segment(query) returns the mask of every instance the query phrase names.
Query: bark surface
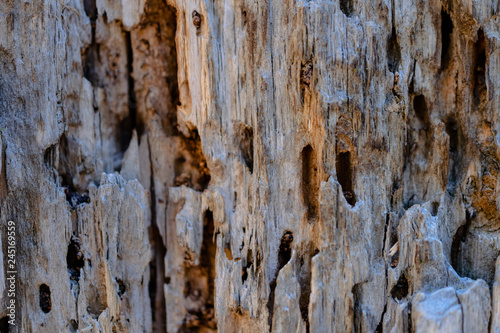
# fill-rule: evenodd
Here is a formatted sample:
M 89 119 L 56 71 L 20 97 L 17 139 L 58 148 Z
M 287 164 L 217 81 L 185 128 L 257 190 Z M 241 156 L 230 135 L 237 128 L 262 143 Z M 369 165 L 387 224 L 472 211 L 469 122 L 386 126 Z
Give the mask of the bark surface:
M 0 332 L 455 332 L 500 332 L 500 0 L 313 0 L 309 1 L 157 0 L 5 0 L 0 3 L 0 266 Z M 16 326 L 8 325 L 8 220 L 16 223 Z

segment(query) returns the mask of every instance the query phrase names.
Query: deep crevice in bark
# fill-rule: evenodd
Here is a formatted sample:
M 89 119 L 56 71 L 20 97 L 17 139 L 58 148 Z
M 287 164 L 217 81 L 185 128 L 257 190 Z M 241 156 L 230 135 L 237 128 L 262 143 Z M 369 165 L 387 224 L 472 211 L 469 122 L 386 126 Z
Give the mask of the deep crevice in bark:
M 442 8 L 441 15 L 441 69 L 443 69 L 447 66 L 449 62 L 451 57 L 450 52 L 451 39 L 453 30 L 453 23 L 449 14 L 444 8 Z
M 246 259 L 245 257 L 246 262 L 247 263 L 243 265 L 242 270 L 242 285 L 248 278 L 248 273 L 250 269 L 253 265 L 253 253 L 252 249 L 248 249 Z
M 383 333 L 383 329 L 384 317 L 387 311 L 387 302 L 386 300 L 383 311 L 381 315 L 381 318 L 375 330 L 375 333 Z
M 95 22 L 98 14 L 96 4 L 96 0 L 85 0 L 83 1 L 84 5 L 84 9 L 87 16 L 88 16 L 91 21 Z
M 254 165 L 254 146 L 253 142 L 254 134 L 253 128 L 243 123 L 237 123 L 235 126 L 235 144 L 237 148 L 245 166 L 249 169 L 250 173 L 253 173 Z
M 425 130 L 430 125 L 429 122 L 429 114 L 427 104 L 424 96 L 423 95 L 419 95 L 414 97 L 413 103 L 413 107 L 416 115 L 419 120 L 421 121 L 424 128 Z
M 302 318 L 304 320 L 306 327 L 306 333 L 309 333 L 310 329 L 309 316 L 309 307 L 311 288 L 311 277 L 312 279 L 311 265 L 312 257 L 319 253 L 319 249 L 312 250 L 312 246 L 309 246 L 309 251 L 305 255 L 300 258 L 300 262 L 299 281 L 300 287 L 299 306 Z
M 96 4 L 96 0 L 84 0 L 84 9 L 86 14 L 91 22 L 91 45 L 83 50 L 82 51 L 82 55 L 83 73 L 85 78 L 94 86 L 98 86 L 98 77 L 95 64 L 98 62 L 99 52 L 99 44 L 95 43 L 95 39 L 96 21 L 98 17 L 98 12 Z
M 217 330 L 217 324 L 214 314 L 215 292 L 215 267 L 216 245 L 214 241 L 214 223 L 212 211 L 208 210 L 204 214 L 204 218 L 203 239 L 200 254 L 199 265 L 193 266 L 187 265 L 185 269 L 185 277 L 186 279 L 184 291 L 184 295 L 187 301 L 187 308 L 188 314 L 181 328 L 180 332 L 204 332 L 204 330 Z
M 76 156 L 74 156 L 76 151 L 77 145 L 74 140 L 68 140 L 67 136 L 64 134 L 60 137 L 58 146 L 59 152 L 59 162 L 57 166 L 57 170 L 60 177 L 62 181 L 62 185 L 66 187 L 71 192 L 76 192 L 84 190 L 78 182 L 74 182 L 73 175 L 78 174 L 77 167 L 75 163 Z M 66 193 L 66 198 L 71 205 L 71 201 L 68 197 L 68 193 Z
M 201 144 L 197 131 L 192 131 L 190 138 L 185 138 L 178 130 L 176 109 L 179 104 L 178 69 L 175 37 L 177 28 L 177 10 L 161 0 L 147 0 L 140 24 L 127 34 L 128 91 L 130 112 L 128 117 L 123 120 L 128 130 L 122 141 L 122 147 L 127 145 L 135 128 L 139 140 L 144 132 L 148 137 L 150 167 L 151 225 L 149 232 L 153 255 L 150 265 L 149 295 L 151 304 L 153 332 L 166 332 L 167 316 L 165 286 L 171 283 L 172 276 L 166 277 L 165 259 L 167 248 L 156 220 L 160 214 L 157 210 L 157 204 L 167 202 L 168 198 L 160 197 L 155 188 L 159 182 L 155 173 L 164 166 L 158 165 L 157 152 L 152 151 L 156 144 L 151 134 L 151 125 L 158 119 L 165 136 L 175 144 L 174 153 L 172 157 L 173 170 L 172 179 L 165 182 L 165 186 L 186 186 L 201 190 L 207 187 L 210 177 L 201 149 Z M 185 323 L 190 327 L 194 323 Z
M 451 264 L 454 269 L 458 275 L 463 276 L 469 276 L 469 265 L 465 261 L 463 257 L 463 252 L 467 236 L 470 230 L 472 219 L 471 214 L 466 210 L 466 219 L 464 223 L 458 228 L 453 238 L 450 253 Z
M 388 42 L 387 56 L 388 60 L 388 67 L 390 72 L 395 73 L 398 69 L 401 62 L 401 49 L 397 39 L 397 35 L 395 27 L 393 25 L 391 35 Z
M 150 279 L 148 289 L 151 305 L 153 331 L 158 332 L 166 332 L 166 309 L 164 289 L 165 271 L 165 264 L 164 260 L 166 253 L 166 248 L 156 221 L 156 196 L 154 182 L 154 172 L 153 161 L 150 148 L 149 153 L 150 165 L 150 181 L 151 185 L 150 189 L 151 205 L 151 225 L 149 229 L 150 239 L 153 254 L 152 255 L 152 259 L 149 265 L 150 271 Z M 149 146 L 150 147 L 152 143 L 148 142 Z
M 185 185 L 201 192 L 208 188 L 211 177 L 202 149 L 201 139 L 196 129 L 191 131 L 191 137 L 180 136 L 180 143 L 178 147 L 178 154 L 174 162 L 175 182 L 175 186 Z
M 353 332 L 358 333 L 362 332 L 362 326 L 361 328 L 362 320 L 362 314 L 361 299 L 362 295 L 361 288 L 362 283 L 358 283 L 353 286 L 351 290 L 352 295 L 353 299 Z
M 123 154 L 128 148 L 133 135 L 133 131 L 137 126 L 137 108 L 135 92 L 134 86 L 133 69 L 133 58 L 134 58 L 131 38 L 131 34 L 129 31 L 125 31 L 125 41 L 127 53 L 127 62 L 128 84 L 128 114 L 125 118 L 120 121 L 120 147 Z M 137 133 L 139 137 L 141 133 Z
M 301 155 L 302 163 L 302 196 L 307 209 L 307 219 L 311 222 L 316 221 L 319 217 L 319 178 L 317 158 L 314 150 L 310 145 L 303 148 Z
M 475 106 L 477 106 L 486 99 L 486 60 L 486 40 L 484 32 L 482 28 L 480 28 L 477 33 L 477 40 L 474 45 L 474 52 L 473 75 L 473 99 Z
M 155 99 L 162 100 L 159 96 L 149 100 L 154 104 L 145 107 L 151 109 L 160 116 L 162 126 L 164 133 L 168 136 L 175 136 L 180 135 L 178 128 L 176 107 L 180 104 L 179 95 L 178 71 L 176 37 L 177 25 L 177 12 L 176 8 L 166 4 L 164 0 L 148 0 L 146 4 L 143 18 L 140 24 L 136 30 L 136 45 L 134 45 L 134 59 L 137 63 L 137 67 L 145 67 L 149 69 L 145 71 L 155 71 L 155 73 L 148 73 L 148 76 L 154 77 L 154 80 L 161 80 L 155 84 L 160 84 L 164 87 L 161 93 L 165 95 L 164 103 L 158 103 Z M 149 90 L 148 93 L 136 96 L 137 99 L 148 98 Z M 137 72 L 137 76 L 145 73 L 142 68 Z M 155 31 L 155 37 L 150 36 L 150 29 Z M 161 78 L 157 77 L 161 72 Z M 143 120 L 138 117 L 139 122 Z M 135 78 L 137 81 L 141 78 Z M 144 112 L 149 110 L 141 110 Z
M 351 153 L 348 151 L 337 153 L 336 162 L 337 179 L 342 187 L 343 194 L 347 202 L 353 207 L 356 203 L 356 196 L 354 192 L 353 179 L 353 168 L 351 160 Z
M 75 281 L 79 281 L 80 277 L 80 269 L 84 267 L 84 257 L 83 253 L 80 248 L 80 241 L 74 234 L 71 238 L 70 244 L 68 245 L 67 256 L 66 255 L 67 268 L 70 275 L 70 279 Z
M 458 122 L 456 118 L 450 115 L 445 121 L 445 130 L 449 137 L 449 169 L 447 183 L 447 190 L 450 195 L 454 195 L 456 185 L 458 184 L 459 178 L 460 157 L 461 157 L 460 147 L 461 137 L 460 130 Z
M 418 133 L 418 143 L 423 143 L 424 147 L 418 147 L 423 150 L 423 154 L 427 159 L 431 153 L 432 139 L 432 126 L 430 120 L 429 112 L 425 96 L 423 95 L 418 95 L 413 98 L 413 109 L 415 113 L 417 122 L 414 125 L 414 127 Z
M 166 251 L 160 232 L 156 223 L 152 223 L 150 233 L 150 237 L 152 237 L 152 241 L 153 259 L 150 263 L 150 279 L 148 288 L 152 312 L 153 332 L 165 332 L 166 316 L 166 312 L 164 288 L 164 282 L 165 270 L 164 259 Z
M 277 282 L 277 278 L 281 270 L 289 261 L 291 259 L 292 251 L 293 234 L 290 231 L 285 232 L 280 241 L 280 245 L 278 253 L 278 266 L 273 279 L 270 284 L 270 293 L 268 298 L 267 307 L 269 315 L 268 322 L 269 328 L 271 333 L 272 329 L 272 324 L 274 311 L 275 293 L 276 286 Z

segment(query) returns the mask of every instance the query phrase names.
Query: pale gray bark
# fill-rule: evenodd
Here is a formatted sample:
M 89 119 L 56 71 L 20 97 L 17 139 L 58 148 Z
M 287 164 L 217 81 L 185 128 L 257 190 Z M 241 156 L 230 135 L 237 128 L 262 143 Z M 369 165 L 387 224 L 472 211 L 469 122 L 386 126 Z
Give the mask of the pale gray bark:
M 500 2 L 496 0 L 287 1 L 85 0 L 4 0 L 0 5 L 0 228 L 3 266 L 0 270 L 0 330 L 7 329 L 7 220 L 17 222 L 17 320 L 10 332 L 384 332 L 500 332 L 499 268 L 500 242 Z

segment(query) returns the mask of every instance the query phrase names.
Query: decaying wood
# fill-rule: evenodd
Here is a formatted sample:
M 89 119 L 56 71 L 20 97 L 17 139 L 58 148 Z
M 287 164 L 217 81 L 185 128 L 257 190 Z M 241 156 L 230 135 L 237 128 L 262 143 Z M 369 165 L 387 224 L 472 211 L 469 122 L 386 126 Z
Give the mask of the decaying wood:
M 6 242 L 7 222 L 15 220 L 17 231 L 17 319 L 9 331 L 34 332 L 500 332 L 500 189 L 500 4 L 499 0 L 303 1 L 72 0 L 34 1 L 4 0 L 0 5 L 0 230 L 2 246 L 0 331 L 7 331 Z

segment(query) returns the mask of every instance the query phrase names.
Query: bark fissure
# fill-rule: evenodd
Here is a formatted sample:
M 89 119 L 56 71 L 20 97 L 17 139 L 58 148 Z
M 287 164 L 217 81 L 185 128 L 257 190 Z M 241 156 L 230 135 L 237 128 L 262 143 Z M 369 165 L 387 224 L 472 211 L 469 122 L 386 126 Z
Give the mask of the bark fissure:
M 316 153 L 310 145 L 306 145 L 301 152 L 302 168 L 302 196 L 307 209 L 307 219 L 311 222 L 316 221 L 319 217 L 319 173 Z

